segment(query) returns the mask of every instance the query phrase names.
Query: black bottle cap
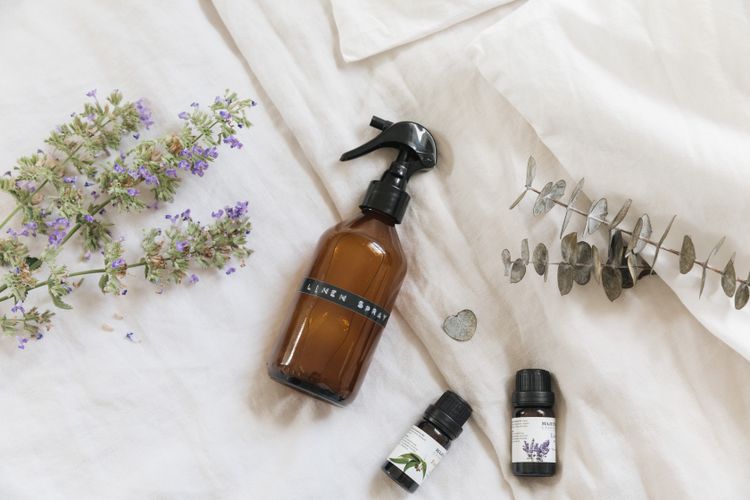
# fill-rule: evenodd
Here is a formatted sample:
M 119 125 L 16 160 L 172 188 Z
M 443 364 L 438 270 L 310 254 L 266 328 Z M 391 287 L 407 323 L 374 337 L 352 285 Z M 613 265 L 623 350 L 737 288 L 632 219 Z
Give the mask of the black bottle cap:
M 382 147 L 390 147 L 398 150 L 398 155 L 380 179 L 371 182 L 360 208 L 364 212 L 373 211 L 388 216 L 397 224 L 401 222 L 410 198 L 405 190 L 410 177 L 416 172 L 434 167 L 437 162 L 437 148 L 432 134 L 423 126 L 417 123 L 408 121 L 393 123 L 373 115 L 369 125 L 382 131 L 379 135 L 366 143 L 341 155 L 340 161 L 346 161 L 362 156 Z
M 455 393 L 451 391 L 446 391 L 435 403 L 427 408 L 424 415 L 425 419 L 441 429 L 451 440 L 456 438 L 462 431 L 462 426 L 468 420 L 472 413 L 472 408 L 468 403 Z
M 514 407 L 531 406 L 547 407 L 554 405 L 554 394 L 552 391 L 551 373 L 542 369 L 521 369 L 516 374 L 516 379 L 515 390 L 512 395 L 512 403 Z

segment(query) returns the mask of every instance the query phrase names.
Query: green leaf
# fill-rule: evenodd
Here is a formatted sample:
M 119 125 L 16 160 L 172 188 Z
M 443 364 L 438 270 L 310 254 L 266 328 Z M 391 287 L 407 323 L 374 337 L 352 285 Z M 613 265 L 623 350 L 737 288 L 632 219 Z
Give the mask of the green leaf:
M 63 302 L 61 298 L 53 294 L 51 290 L 49 290 L 49 293 L 55 306 L 59 308 L 68 310 L 72 309 L 72 306 L 64 302 Z
M 104 292 L 108 282 L 108 275 L 106 274 L 102 274 L 101 278 L 99 280 L 98 285 L 101 291 Z
M 42 260 L 35 257 L 26 256 L 25 260 L 26 262 L 29 267 L 29 270 L 33 271 L 39 269 L 41 266 L 43 262 Z

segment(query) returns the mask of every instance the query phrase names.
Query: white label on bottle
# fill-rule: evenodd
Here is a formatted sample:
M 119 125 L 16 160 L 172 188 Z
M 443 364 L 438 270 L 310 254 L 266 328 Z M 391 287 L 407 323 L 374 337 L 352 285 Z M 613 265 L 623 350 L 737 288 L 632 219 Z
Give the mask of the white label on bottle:
M 530 462 L 537 463 L 556 463 L 556 441 L 555 418 L 543 417 L 518 417 L 512 419 L 511 440 L 512 463 Z
M 403 471 L 420 486 L 446 453 L 446 449 L 421 429 L 413 425 L 388 457 L 388 461 Z

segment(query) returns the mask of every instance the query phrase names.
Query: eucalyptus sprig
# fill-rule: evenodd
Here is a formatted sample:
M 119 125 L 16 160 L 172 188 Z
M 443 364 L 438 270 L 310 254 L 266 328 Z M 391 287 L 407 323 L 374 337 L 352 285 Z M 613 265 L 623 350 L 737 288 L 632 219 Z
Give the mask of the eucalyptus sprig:
M 236 136 L 238 130 L 250 126 L 245 112 L 256 103 L 228 91 L 203 109 L 196 102 L 178 115 L 183 122 L 180 132 L 140 141 L 141 132 L 154 124 L 151 114 L 144 101 L 126 102 L 119 91 L 115 91 L 100 102 L 95 91 L 91 91 L 81 113 L 72 113 L 70 122 L 57 127 L 45 141 L 49 149 L 19 159 L 13 169 L 0 179 L 0 189 L 10 194 L 16 201 L 15 207 L 0 224 L 1 230 L 21 214 L 18 227 L 10 227 L 0 239 L 0 266 L 7 269 L 0 282 L 0 302 L 12 301 L 14 305 L 0 319 L 3 332 L 19 335 L 19 347 L 24 348 L 29 338 L 42 338 L 41 329 L 50 327 L 52 313 L 32 307 L 27 310 L 23 304 L 31 290 L 46 287 L 55 306 L 64 309 L 71 308 L 63 299 L 81 284 L 70 279 L 91 274 L 100 274 L 100 287 L 105 293 L 124 294 L 126 289 L 122 280 L 131 268 L 144 267 L 146 279 L 161 286 L 182 282 L 192 264 L 207 268 L 224 268 L 231 258 L 243 259 L 251 253 L 246 244 L 250 226 L 245 202 L 216 211 L 213 224 L 203 225 L 191 219 L 189 209 L 178 216 L 166 216 L 172 223 L 168 229 L 146 229 L 142 246 L 144 254 L 129 264 L 124 261 L 122 241 L 113 237 L 114 226 L 107 216 L 109 207 L 125 213 L 159 208 L 159 202 L 172 202 L 184 174 L 202 177 L 218 156 L 219 147 L 228 145 L 232 150 L 244 147 Z M 67 265 L 58 262 L 60 249 L 79 232 L 85 261 L 98 251 L 103 257 L 104 266 L 69 273 Z M 199 277 L 190 273 L 189 282 L 194 283 Z M 41 248 L 39 235 L 47 236 Z M 137 141 L 125 150 L 121 146 Z
M 631 206 L 632 200 L 628 199 L 612 219 L 608 220 L 608 202 L 606 198 L 595 200 L 586 211 L 576 207 L 575 203 L 583 189 L 584 178 L 577 183 L 566 203 L 562 201 L 566 188 L 566 181 L 547 182 L 541 189 L 533 187 L 537 164 L 532 156 L 528 158 L 524 190 L 509 208 L 514 209 L 530 191 L 537 195 L 532 211 L 535 216 L 546 214 L 556 205 L 564 208 L 565 212 L 560 231 L 562 261 L 549 263 L 549 251 L 543 243 L 539 243 L 530 258 L 527 239 L 522 241 L 521 257 L 513 260 L 508 249 L 502 251 L 506 274 L 514 284 L 522 280 L 526 273 L 526 267 L 531 261 L 537 273 L 547 278 L 549 266 L 557 266 L 558 288 L 562 296 L 569 293 L 574 282 L 583 285 L 588 284 L 592 271 L 597 281 L 601 283 L 608 298 L 614 302 L 621 294 L 623 289 L 633 286 L 640 277 L 654 273 L 653 268 L 662 251 L 679 257 L 679 269 L 681 274 L 687 274 L 697 265 L 702 269 L 699 296 L 703 294 L 708 270 L 720 275 L 722 289 L 729 298 L 733 297 L 736 310 L 743 309 L 750 298 L 750 273 L 745 281 L 737 277 L 734 265 L 735 253 L 722 269 L 711 266 L 710 261 L 717 253 L 725 241 L 724 237 L 711 249 L 704 261 L 697 260 L 694 244 L 690 236 L 684 235 L 680 251 L 662 246 L 677 216 L 673 216 L 658 241 L 651 240 L 652 224 L 648 214 L 641 215 L 631 230 L 619 228 Z M 573 213 L 587 218 L 581 235 L 592 234 L 603 225 L 609 229 L 610 240 L 607 258 L 603 260 L 597 247 L 586 242 L 577 240 L 577 233 L 565 233 Z M 640 254 L 647 246 L 654 247 L 654 258 L 647 264 Z

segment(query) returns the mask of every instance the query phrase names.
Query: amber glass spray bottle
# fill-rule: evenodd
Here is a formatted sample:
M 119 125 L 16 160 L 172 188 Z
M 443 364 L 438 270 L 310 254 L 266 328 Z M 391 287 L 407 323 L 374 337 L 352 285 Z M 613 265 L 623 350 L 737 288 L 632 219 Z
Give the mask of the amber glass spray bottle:
M 312 266 L 301 285 L 299 295 L 275 349 L 268 367 L 269 375 L 275 380 L 342 407 L 352 401 L 358 390 L 382 331 L 386 324 L 406 273 L 407 265 L 395 226 L 401 222 L 410 198 L 405 189 L 410 177 L 417 171 L 434 168 L 437 161 L 437 150 L 433 136 L 424 126 L 409 121 L 393 123 L 373 116 L 370 126 L 383 131 L 370 141 L 340 157 L 342 161 L 353 159 L 384 147 L 397 148 L 398 156 L 379 180 L 372 181 L 360 207 L 362 214 L 334 226 L 323 234 L 318 244 Z

